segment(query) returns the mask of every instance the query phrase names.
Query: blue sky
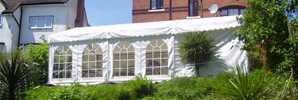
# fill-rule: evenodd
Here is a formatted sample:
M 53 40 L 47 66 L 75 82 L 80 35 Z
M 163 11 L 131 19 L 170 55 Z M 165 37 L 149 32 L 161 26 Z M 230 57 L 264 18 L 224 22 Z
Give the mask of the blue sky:
M 88 21 L 91 26 L 96 26 L 109 25 L 118 24 L 131 23 L 132 21 L 132 0 L 85 0 L 85 6 L 87 14 Z

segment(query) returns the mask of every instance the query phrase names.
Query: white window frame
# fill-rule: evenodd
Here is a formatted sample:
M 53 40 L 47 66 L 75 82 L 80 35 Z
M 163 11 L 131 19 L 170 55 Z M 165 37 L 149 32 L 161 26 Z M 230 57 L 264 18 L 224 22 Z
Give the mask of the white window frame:
M 135 74 L 135 54 L 134 50 L 135 52 L 133 45 L 129 42 L 123 41 L 119 43 L 118 43 L 114 49 L 113 52 L 113 59 L 114 57 L 113 62 L 114 62 L 113 64 L 113 75 L 114 77 L 129 76 L 134 76 Z M 126 63 L 126 65 L 123 65 L 127 67 L 125 68 L 121 68 L 122 63 Z M 120 75 L 123 73 L 122 70 L 123 70 L 127 72 L 123 74 L 125 75 Z M 130 64 L 133 63 L 133 66 L 129 66 L 129 64 Z M 118 67 L 115 62 L 118 62 L 119 66 L 118 64 Z M 116 51 L 116 48 L 120 50 L 118 51 Z M 133 51 L 128 50 L 131 49 L 132 47 Z M 125 43 L 130 45 L 123 45 L 126 44 Z M 118 76 L 117 73 L 114 72 L 118 72 Z M 118 58 L 117 56 L 118 54 Z M 116 69 L 116 65 L 117 67 Z M 130 58 L 131 57 L 133 58 Z
M 97 77 L 103 77 L 103 64 L 102 60 L 103 58 L 102 54 L 102 50 L 100 46 L 97 44 L 91 44 L 87 45 L 84 49 L 84 50 L 82 54 L 83 58 L 82 59 L 82 78 L 92 78 Z M 94 56 L 95 59 L 93 60 L 90 59 L 90 56 Z M 86 72 L 87 76 L 88 77 L 83 76 L 84 72 Z M 91 66 L 90 63 L 95 63 L 95 66 Z M 86 64 L 87 69 L 84 69 L 84 64 Z M 94 73 L 94 76 L 90 76 L 91 73 Z M 86 58 L 88 59 L 84 59 L 84 56 L 88 57 Z M 98 76 L 98 73 L 101 73 L 100 76 Z M 96 65 L 99 63 L 101 65 Z M 87 51 L 87 53 L 84 52 Z M 95 53 L 92 53 L 93 52 Z
M 52 16 L 30 16 L 29 21 L 30 19 L 29 24 L 30 29 L 48 29 L 53 27 L 53 23 L 54 17 Z M 43 26 L 39 26 L 38 24 L 40 20 L 38 19 L 43 18 L 44 18 L 44 21 Z M 51 22 L 49 24 L 51 25 L 47 25 L 48 23 L 47 24 L 47 19 L 52 19 L 48 22 Z M 31 23 L 36 23 L 34 25 Z M 32 20 L 35 19 L 35 22 Z
M 72 53 L 71 49 L 67 46 L 59 46 L 55 51 L 54 56 L 53 71 L 52 75 L 53 79 L 65 79 L 72 78 Z M 64 76 L 66 77 L 60 77 L 60 74 L 65 74 Z M 57 77 L 53 77 L 56 75 L 57 75 Z M 57 65 L 57 68 L 54 67 Z M 63 60 L 65 61 L 61 61 L 61 59 Z M 55 54 L 58 53 L 58 55 Z M 69 58 L 71 59 L 68 59 Z M 56 61 L 57 60 L 59 61 Z
M 146 75 L 150 76 L 151 75 L 168 75 L 169 72 L 168 71 L 169 70 L 168 67 L 168 49 L 167 44 L 162 40 L 153 40 L 147 45 L 146 49 Z M 167 72 L 166 73 L 162 72 L 165 67 L 167 69 Z M 151 74 L 147 74 L 149 73 L 147 71 L 151 71 Z M 161 47 L 165 46 L 166 48 L 164 49 Z M 149 49 L 150 46 L 153 49 Z M 154 55 L 159 55 L 159 57 Z M 155 42 L 155 44 L 152 43 Z M 150 54 L 151 56 L 151 57 L 149 56 Z M 167 55 L 162 55 L 165 54 Z

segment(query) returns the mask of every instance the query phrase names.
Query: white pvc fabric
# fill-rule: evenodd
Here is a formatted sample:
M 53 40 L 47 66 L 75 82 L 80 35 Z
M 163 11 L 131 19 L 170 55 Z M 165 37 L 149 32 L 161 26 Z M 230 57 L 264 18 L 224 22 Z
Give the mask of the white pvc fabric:
M 74 82 L 82 84 L 95 84 L 115 82 L 120 82 L 130 80 L 139 75 L 145 76 L 149 79 L 156 81 L 169 80 L 176 77 L 187 77 L 192 76 L 196 73 L 193 65 L 180 63 L 179 48 L 177 48 L 178 43 L 184 40 L 185 32 L 198 31 L 205 31 L 215 39 L 216 49 L 216 57 L 212 61 L 200 64 L 200 76 L 204 76 L 215 75 L 221 72 L 228 71 L 235 68 L 236 64 L 242 65 L 244 71 L 248 71 L 248 60 L 246 55 L 246 51 L 240 50 L 243 43 L 234 36 L 235 31 L 239 25 L 234 15 L 229 17 L 221 17 L 197 19 L 181 20 L 157 22 L 140 23 L 105 26 L 78 28 L 73 29 L 51 35 L 49 37 L 48 41 L 50 45 L 49 54 L 49 84 L 69 84 Z M 133 47 L 134 54 L 134 65 L 126 65 L 130 68 L 133 68 L 134 74 L 133 76 L 113 76 L 115 71 L 113 71 L 114 63 L 115 63 L 114 50 L 118 43 L 122 42 L 130 43 Z M 146 75 L 146 72 L 148 64 L 147 53 L 146 54 L 148 44 L 156 40 L 161 40 L 166 44 L 167 50 L 166 59 L 162 58 L 164 56 L 159 54 L 160 58 L 153 58 L 155 59 L 159 59 L 167 64 L 168 70 L 167 74 L 152 75 Z M 83 56 L 83 50 L 90 44 L 95 44 L 99 45 L 102 51 L 102 65 L 99 66 L 102 68 L 101 77 L 82 77 L 83 72 L 83 66 L 82 62 Z M 56 63 L 54 54 L 57 48 L 63 46 L 69 47 L 72 53 L 71 78 L 59 78 L 55 77 L 53 68 L 55 61 Z

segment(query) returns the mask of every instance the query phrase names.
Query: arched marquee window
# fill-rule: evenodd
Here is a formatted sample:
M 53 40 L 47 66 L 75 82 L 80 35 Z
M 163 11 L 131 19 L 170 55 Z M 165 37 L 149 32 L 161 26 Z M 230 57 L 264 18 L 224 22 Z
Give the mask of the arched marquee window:
M 146 52 L 146 75 L 168 75 L 168 49 L 166 43 L 161 40 L 153 40 L 147 45 Z
M 82 76 L 83 78 L 98 77 L 102 77 L 102 50 L 98 44 L 90 44 L 86 46 L 83 52 L 82 65 Z
M 53 74 L 53 78 L 71 78 L 72 68 L 72 52 L 70 48 L 66 46 L 59 46 L 55 52 L 54 55 L 54 59 Z
M 135 60 L 134 48 L 132 44 L 128 42 L 121 42 L 117 44 L 114 50 L 114 54 L 113 55 L 114 59 L 113 66 L 113 76 L 134 76 Z

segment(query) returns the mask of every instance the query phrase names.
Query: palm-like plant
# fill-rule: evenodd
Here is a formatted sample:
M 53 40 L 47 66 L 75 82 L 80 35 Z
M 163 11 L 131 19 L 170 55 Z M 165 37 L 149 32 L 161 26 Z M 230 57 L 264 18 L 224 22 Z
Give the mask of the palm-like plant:
M 27 78 L 29 74 L 29 69 L 26 64 L 26 59 L 21 55 L 23 55 L 21 50 L 15 50 L 14 53 L 8 54 L 0 54 L 0 85 L 2 86 L 1 95 L 1 99 L 6 99 L 13 100 L 19 97 L 18 94 L 25 90 L 28 82 Z
M 276 81 L 278 78 L 273 75 L 268 74 L 264 71 L 257 71 L 249 74 L 244 72 L 245 71 L 241 70 L 239 66 L 237 66 L 237 70 L 231 73 L 227 73 L 229 77 L 225 77 L 222 79 L 226 81 L 225 86 L 219 86 L 218 92 L 223 95 L 229 99 L 238 100 L 259 100 L 266 99 L 270 98 L 270 94 L 272 94 L 272 91 L 270 91 L 271 88 L 271 90 L 276 87 L 273 86 Z
M 180 42 L 178 46 L 180 50 L 179 50 L 181 61 L 181 62 L 186 63 L 194 63 L 196 68 L 197 75 L 199 76 L 199 64 L 197 63 L 201 63 L 205 62 L 210 61 L 214 53 L 211 49 L 215 47 L 213 43 L 214 40 L 213 39 L 208 33 L 204 32 L 188 32 L 190 33 L 186 33 L 185 40 L 181 42 Z

